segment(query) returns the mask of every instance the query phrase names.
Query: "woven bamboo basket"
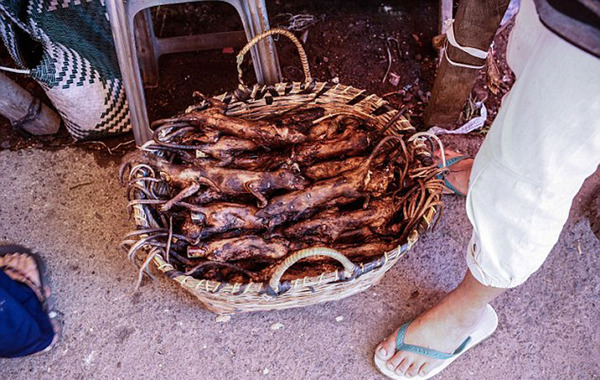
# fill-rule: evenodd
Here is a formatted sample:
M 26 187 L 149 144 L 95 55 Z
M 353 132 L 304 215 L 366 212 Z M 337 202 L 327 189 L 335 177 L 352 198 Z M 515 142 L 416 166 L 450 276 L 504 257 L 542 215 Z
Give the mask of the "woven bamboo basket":
M 304 106 L 317 105 L 326 109 L 326 115 L 349 114 L 359 116 L 378 128 L 385 129 L 385 134 L 403 136 L 409 148 L 414 150 L 415 168 L 408 173 L 412 178 L 416 178 L 424 185 L 414 193 L 420 198 L 404 208 L 405 218 L 411 218 L 409 226 L 397 248 L 381 254 L 368 262 L 354 263 L 341 253 L 325 247 L 316 247 L 302 250 L 292 254 L 279 263 L 269 282 L 227 283 L 195 278 L 186 275 L 169 262 L 168 254 L 171 241 L 177 237 L 166 220 L 154 216 L 149 205 L 132 202 L 133 215 L 137 229 L 125 237 L 122 246 L 129 253 L 130 259 L 141 263 L 140 280 L 148 265 L 152 264 L 160 271 L 197 297 L 206 308 L 218 314 L 231 314 L 243 312 L 276 310 L 300 307 L 341 299 L 364 291 L 379 281 L 386 272 L 416 243 L 419 238 L 432 224 L 441 211 L 442 182 L 436 177 L 441 171 L 432 162 L 432 150 L 423 134 L 417 133 L 415 129 L 401 113 L 380 97 L 352 87 L 333 83 L 316 81 L 312 79 L 304 50 L 294 35 L 285 30 L 273 29 L 258 36 L 248 43 L 237 57 L 240 85 L 238 89 L 214 97 L 227 105 L 226 115 L 255 120 Z M 245 86 L 242 80 L 241 67 L 244 56 L 257 41 L 273 34 L 281 34 L 290 38 L 298 48 L 305 76 L 305 82 L 280 83 L 269 85 Z M 341 263 L 340 269 L 317 276 L 298 278 L 291 281 L 281 281 L 283 274 L 295 263 L 310 256 L 327 256 Z M 160 175 L 147 165 L 139 165 L 130 169 L 129 178 L 152 177 L 151 188 L 129 188 L 129 199 L 156 199 L 166 193 L 166 184 L 160 181 Z M 211 105 L 207 99 L 191 107 L 187 111 L 205 109 Z M 160 155 L 165 153 L 157 150 L 155 154 Z M 149 147 L 141 148 L 152 151 Z

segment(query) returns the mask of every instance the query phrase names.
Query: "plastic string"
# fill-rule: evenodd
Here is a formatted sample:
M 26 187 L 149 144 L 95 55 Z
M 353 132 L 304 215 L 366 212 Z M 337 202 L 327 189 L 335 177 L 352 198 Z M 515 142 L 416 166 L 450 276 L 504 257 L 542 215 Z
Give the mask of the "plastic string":
M 484 103 L 481 101 L 476 102 L 476 106 L 480 109 L 480 116 L 476 116 L 471 119 L 460 127 L 454 130 L 450 130 L 442 128 L 435 126 L 431 127 L 427 132 L 432 133 L 436 135 L 449 134 L 467 134 L 471 132 L 479 129 L 484 126 L 485 122 L 486 122 L 488 113 Z
M 448 43 L 452 46 L 468 54 L 473 57 L 484 60 L 487 58 L 488 52 L 476 48 L 470 47 L 465 47 L 461 45 L 456 41 L 453 28 L 454 19 L 449 19 L 445 21 L 447 30 L 446 33 L 446 43 Z M 450 65 L 460 67 L 472 69 L 481 69 L 485 67 L 485 63 L 482 65 L 473 65 L 456 62 L 450 59 L 447 52 L 448 51 L 447 46 L 444 50 L 444 56 Z
M 8 67 L 2 66 L 0 66 L 0 70 L 7 71 L 5 72 L 10 72 L 20 74 L 30 75 L 31 74 L 31 70 L 27 69 L 16 69 Z

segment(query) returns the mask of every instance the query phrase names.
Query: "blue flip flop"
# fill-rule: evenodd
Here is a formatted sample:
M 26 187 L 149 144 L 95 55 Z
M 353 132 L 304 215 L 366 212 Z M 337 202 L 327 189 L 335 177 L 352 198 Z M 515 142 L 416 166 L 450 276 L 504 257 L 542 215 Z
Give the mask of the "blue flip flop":
M 436 359 L 444 360 L 444 363 L 434 369 L 424 377 L 419 375 L 409 378 L 398 374 L 387 367 L 387 361 L 379 359 L 375 353 L 374 360 L 375 364 L 381 373 L 393 380 L 426 380 L 436 375 L 444 369 L 466 351 L 487 338 L 496 330 L 498 322 L 498 318 L 493 308 L 489 305 L 487 305 L 485 312 L 476 330 L 468 337 L 462 343 L 454 352 L 450 353 L 442 352 L 419 346 L 404 343 L 404 338 L 410 322 L 406 323 L 399 328 L 396 340 L 396 352 L 401 351 L 408 351 Z
M 437 178 L 444 181 L 444 183 L 445 187 L 452 191 L 455 194 L 461 196 L 465 196 L 467 195 L 463 193 L 457 189 L 447 180 L 445 175 L 443 174 L 439 174 L 435 177 Z M 446 160 L 446 168 L 448 168 L 457 163 L 466 159 L 472 158 L 468 156 L 457 156 Z M 442 163 L 441 163 L 437 166 L 440 168 L 444 167 Z

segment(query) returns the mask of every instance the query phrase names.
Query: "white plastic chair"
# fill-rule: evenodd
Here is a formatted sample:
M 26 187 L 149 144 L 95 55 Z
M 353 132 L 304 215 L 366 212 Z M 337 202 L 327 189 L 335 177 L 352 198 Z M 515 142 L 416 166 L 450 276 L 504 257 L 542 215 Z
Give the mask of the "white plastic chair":
M 149 9 L 156 6 L 208 0 L 105 0 L 110 21 L 120 68 L 131 114 L 131 122 L 136 143 L 142 145 L 151 139 L 152 133 L 149 124 L 143 85 L 144 81 L 150 85 L 156 85 L 158 81 L 158 59 L 160 55 L 178 52 L 220 48 L 232 45 L 242 37 L 239 33 L 244 33 L 247 40 L 269 29 L 268 19 L 264 0 L 220 0 L 233 6 L 241 17 L 244 32 L 230 32 L 205 34 L 181 37 L 157 38 L 154 33 Z M 251 54 L 258 83 L 276 83 L 280 81 L 281 75 L 277 55 L 273 42 L 270 37 L 253 47 Z M 141 12 L 139 17 L 134 17 Z

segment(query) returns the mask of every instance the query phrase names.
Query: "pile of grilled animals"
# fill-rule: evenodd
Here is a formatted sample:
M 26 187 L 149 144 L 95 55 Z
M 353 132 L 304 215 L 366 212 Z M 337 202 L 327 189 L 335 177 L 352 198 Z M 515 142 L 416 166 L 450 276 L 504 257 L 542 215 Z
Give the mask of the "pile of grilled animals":
M 434 176 L 440 172 L 430 161 L 426 166 L 406 136 L 385 134 L 360 115 L 344 113 L 329 114 L 319 106 L 307 106 L 256 120 L 226 115 L 224 103 L 213 100 L 210 107 L 154 123 L 153 140 L 141 149 L 125 157 L 121 170 L 121 181 L 128 186 L 129 206 L 143 205 L 161 228 L 142 229 L 128 235 L 125 242 L 132 260 L 140 249 L 156 248 L 178 270 L 194 277 L 231 282 L 268 281 L 276 265 L 293 253 L 309 247 L 326 247 L 336 249 L 356 263 L 371 261 L 398 246 L 417 225 L 429 207 L 440 205 L 441 183 Z M 310 257 L 291 267 L 282 280 L 314 276 L 340 267 L 327 257 Z

